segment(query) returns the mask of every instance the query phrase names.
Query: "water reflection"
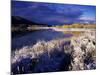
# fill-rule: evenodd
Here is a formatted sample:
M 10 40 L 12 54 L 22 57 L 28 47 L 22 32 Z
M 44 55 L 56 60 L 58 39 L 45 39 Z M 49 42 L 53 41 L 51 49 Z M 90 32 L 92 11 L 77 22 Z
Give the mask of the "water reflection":
M 69 38 L 73 35 L 70 33 L 65 34 L 62 32 L 56 31 L 49 29 L 45 30 L 39 30 L 31 33 L 23 36 L 21 37 L 17 37 L 12 39 L 12 50 L 15 49 L 21 48 L 28 45 L 29 46 L 33 45 L 34 44 L 38 41 L 41 40 L 49 41 L 54 39 L 65 38 Z

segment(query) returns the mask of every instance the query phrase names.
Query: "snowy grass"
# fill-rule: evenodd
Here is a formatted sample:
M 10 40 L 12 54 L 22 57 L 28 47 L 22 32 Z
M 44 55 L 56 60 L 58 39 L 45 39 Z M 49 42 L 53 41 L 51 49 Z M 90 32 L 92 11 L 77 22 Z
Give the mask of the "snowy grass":
M 72 71 L 83 70 L 88 70 L 95 69 L 96 67 L 96 47 L 95 49 L 96 44 L 95 35 L 95 31 L 88 31 L 90 32 L 85 32 L 76 37 L 72 37 L 70 40 L 65 38 L 61 39 L 53 40 L 46 42 L 42 40 L 37 42 L 35 45 L 31 46 L 26 46 L 20 49 L 16 50 L 13 53 L 12 51 L 11 61 L 12 73 L 16 74 L 25 73 L 35 73 L 46 72 L 63 71 L 70 71 L 74 70 Z

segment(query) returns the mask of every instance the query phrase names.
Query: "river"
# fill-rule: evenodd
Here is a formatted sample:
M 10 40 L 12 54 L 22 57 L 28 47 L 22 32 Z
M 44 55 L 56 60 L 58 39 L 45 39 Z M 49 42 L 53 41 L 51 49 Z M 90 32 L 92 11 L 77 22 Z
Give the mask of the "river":
M 51 29 L 41 29 L 43 30 L 39 30 L 34 32 L 34 31 L 30 33 L 23 36 L 19 37 L 12 38 L 11 47 L 12 45 L 12 50 L 15 49 L 21 48 L 25 46 L 30 46 L 34 44 L 38 41 L 40 40 L 49 41 L 54 39 L 65 38 L 69 38 L 73 35 L 71 34 L 65 34 L 60 31 L 56 31 Z

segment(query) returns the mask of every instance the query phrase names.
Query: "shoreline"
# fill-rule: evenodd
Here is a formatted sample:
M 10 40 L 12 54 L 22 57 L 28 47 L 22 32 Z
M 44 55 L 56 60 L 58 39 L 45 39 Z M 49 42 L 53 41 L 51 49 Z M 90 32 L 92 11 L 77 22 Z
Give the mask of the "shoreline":
M 55 69 L 51 69 L 52 67 L 51 68 L 49 67 L 50 63 L 52 64 L 53 67 L 58 69 L 61 68 L 65 70 L 69 69 L 68 70 L 70 71 L 75 70 L 73 71 L 78 70 L 88 70 L 95 69 L 96 64 L 95 51 L 96 53 L 95 46 L 96 45 L 95 42 L 96 42 L 95 39 L 95 32 L 90 32 L 86 33 L 83 33 L 80 35 L 76 37 L 71 38 L 70 40 L 62 39 L 54 40 L 46 42 L 44 41 L 38 41 L 35 45 L 31 46 L 26 46 L 20 49 L 15 51 L 13 56 L 11 60 L 13 67 L 15 63 L 18 67 L 20 65 L 17 65 L 18 62 L 23 62 L 23 59 L 29 58 L 33 60 L 35 59 L 39 61 L 38 62 L 36 61 L 34 62 L 38 64 L 37 65 L 37 67 L 35 64 L 34 70 L 32 70 L 32 74 L 33 73 L 36 71 L 38 72 L 40 70 L 41 73 L 43 68 L 44 69 L 43 73 L 46 70 L 45 67 L 48 66 L 48 70 L 49 69 L 48 72 L 52 70 L 56 71 Z M 64 59 L 65 63 L 63 63 L 67 66 L 69 65 L 69 67 L 65 68 L 61 66 Z M 54 66 L 57 62 L 58 63 L 60 64 L 60 67 L 58 67 L 59 65 Z M 42 62 L 46 63 L 47 62 L 48 64 L 44 64 L 42 65 L 42 63 Z M 51 63 L 52 61 L 56 62 L 55 63 L 55 64 Z M 60 54 L 60 57 L 57 55 Z M 59 59 L 59 61 L 55 60 L 58 59 Z M 28 63 L 28 60 L 24 60 L 27 61 Z M 68 63 L 69 61 L 69 64 L 66 64 Z M 24 66 L 23 66 L 24 68 L 26 67 Z M 38 67 L 39 67 L 41 68 L 39 69 Z M 41 65 L 41 66 L 38 66 L 39 65 Z M 25 64 L 24 62 L 23 64 Z M 29 62 L 28 64 L 30 64 Z M 48 62 L 47 61 L 48 59 Z M 72 68 L 69 68 L 70 67 Z

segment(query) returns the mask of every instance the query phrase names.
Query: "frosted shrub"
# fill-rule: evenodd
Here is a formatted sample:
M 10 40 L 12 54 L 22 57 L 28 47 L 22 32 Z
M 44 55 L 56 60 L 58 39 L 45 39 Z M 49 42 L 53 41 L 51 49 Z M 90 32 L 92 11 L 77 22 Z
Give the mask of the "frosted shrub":
M 37 42 L 37 43 L 32 46 L 26 46 L 18 50 L 15 50 L 15 53 L 14 51 L 11 58 L 11 62 L 13 66 L 14 71 L 12 72 L 16 73 L 23 73 L 28 72 L 26 73 L 37 72 L 41 72 L 54 71 L 75 70 L 83 70 L 87 69 L 85 70 L 95 69 L 96 67 L 96 52 L 95 47 L 96 43 L 95 38 L 95 33 L 93 32 L 85 32 L 87 33 L 82 33 L 82 34 L 76 37 L 71 38 L 70 40 L 66 40 L 66 38 L 59 39 L 55 40 L 47 41 L 49 42 L 41 41 L 43 40 Z M 21 69 L 21 72 L 20 71 Z

